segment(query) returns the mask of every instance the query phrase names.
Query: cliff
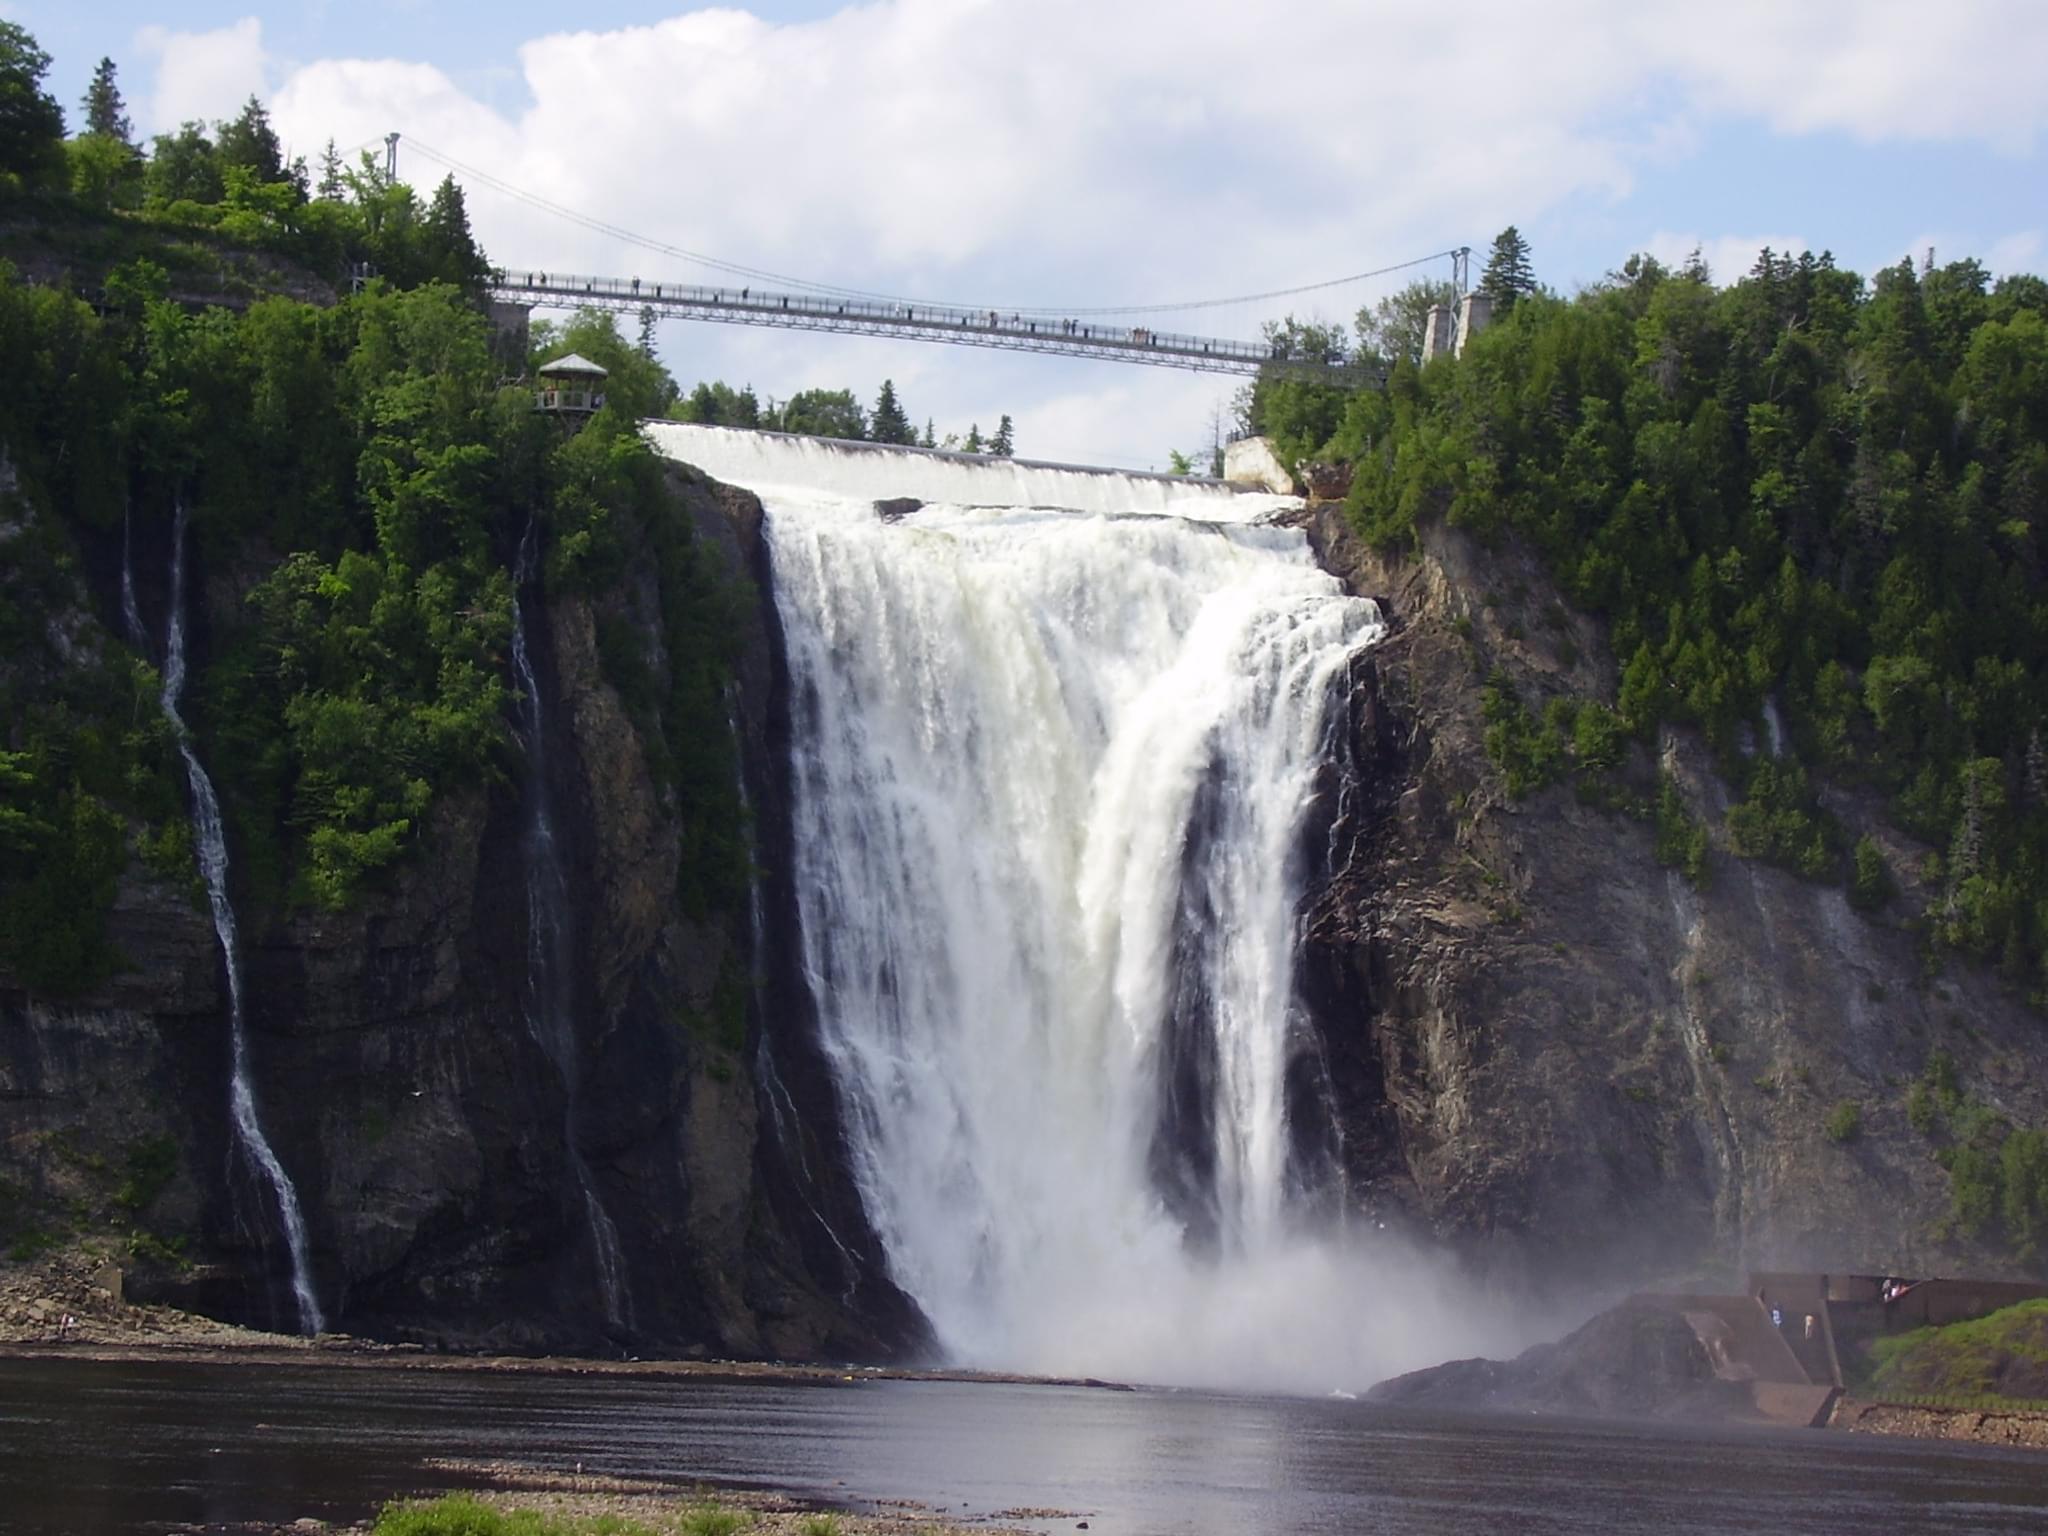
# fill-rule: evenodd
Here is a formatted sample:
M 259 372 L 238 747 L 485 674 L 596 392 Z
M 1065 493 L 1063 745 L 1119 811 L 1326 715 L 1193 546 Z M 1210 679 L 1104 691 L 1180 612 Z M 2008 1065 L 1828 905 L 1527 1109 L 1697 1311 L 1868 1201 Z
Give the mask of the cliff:
M 653 557 L 634 548 L 625 580 L 597 594 L 558 596 L 533 637 L 573 925 L 573 1074 L 558 1070 L 522 1022 L 529 933 L 520 835 L 528 809 L 518 774 L 441 795 L 420 849 L 391 880 L 340 915 L 307 908 L 242 912 L 254 1086 L 264 1125 L 305 1206 L 321 1303 L 335 1328 L 459 1347 L 878 1359 L 921 1346 L 916 1312 L 882 1276 L 876 1243 L 835 1159 L 836 1107 L 776 952 L 758 953 L 745 909 L 688 915 L 675 896 L 687 806 L 651 766 L 651 722 L 636 724 L 601 662 L 601 630 L 624 632 L 659 679 L 671 668 Z M 104 986 L 55 1004 L 0 974 L 0 1219 L 16 1258 L 52 1243 L 81 1240 L 119 1250 L 131 1297 L 174 1300 L 221 1317 L 291 1325 L 281 1251 L 230 1151 L 223 989 L 215 935 L 189 884 L 131 862 L 120 876 L 109 934 L 123 964 Z M 669 498 L 734 589 L 740 658 L 733 717 L 752 801 L 772 827 L 781 787 L 769 739 L 780 670 L 771 606 L 754 594 L 765 561 L 757 502 L 672 469 Z M 606 1323 L 570 1142 L 618 1233 L 628 1314 L 623 1326 Z M 105 580 L 68 612 L 77 647 L 114 648 Z M 250 573 L 209 572 L 208 603 L 224 612 Z M 776 869 L 764 865 L 763 901 L 777 900 Z
M 1683 730 L 1632 747 L 1604 797 L 1560 784 L 1514 799 L 1485 749 L 1484 681 L 1505 679 L 1533 710 L 1554 695 L 1612 698 L 1615 677 L 1600 627 L 1568 609 L 1538 563 L 1511 542 L 1491 551 L 1440 522 L 1425 524 L 1412 554 L 1367 549 L 1334 506 L 1299 514 L 1325 566 L 1386 608 L 1393 632 L 1355 662 L 1350 739 L 1353 778 L 1332 838 L 1332 874 L 1307 911 L 1303 981 L 1337 1082 L 1351 1197 L 1372 1216 L 1451 1244 L 1476 1271 L 1524 1291 L 1605 1297 L 1657 1279 L 1728 1277 L 1746 1268 L 2012 1272 L 2013 1254 L 1952 1221 L 1953 1183 L 1935 1154 L 1949 1139 L 1925 1107 L 1908 1121 L 1933 1061 L 1953 1062 L 1946 1102 L 2027 1126 L 2048 1114 L 2048 1031 L 2006 982 L 1966 962 L 1930 971 L 1910 922 L 1931 895 L 1912 886 L 1873 917 L 1853 912 L 1840 885 L 1814 883 L 1726 851 L 1726 793 L 1703 744 Z M 1656 860 L 1652 825 L 1598 802 L 1651 801 L 1668 780 L 1710 840 L 1701 885 Z M 1883 838 L 1893 870 L 1912 871 L 1924 852 L 1879 824 L 1874 807 L 1832 792 L 1828 807 L 1850 827 Z

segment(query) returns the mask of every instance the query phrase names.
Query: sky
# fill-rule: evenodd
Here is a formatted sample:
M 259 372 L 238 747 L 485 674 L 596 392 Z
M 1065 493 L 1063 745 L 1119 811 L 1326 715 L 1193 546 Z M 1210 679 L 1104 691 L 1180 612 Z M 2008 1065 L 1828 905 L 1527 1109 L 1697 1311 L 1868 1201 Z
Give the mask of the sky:
M 1720 281 L 1737 279 L 1762 247 L 1827 249 L 1863 273 L 1907 255 L 1976 256 L 1997 272 L 2048 270 L 2047 93 L 2048 5 L 2039 0 L 1691 0 L 1320 0 L 866 0 L 768 0 L 713 10 L 673 0 L 599 0 L 588 6 L 325 0 L 0 0 L 55 58 L 48 84 L 74 118 L 95 61 L 112 56 L 138 132 L 231 116 L 252 92 L 264 99 L 291 151 L 314 159 L 329 138 L 346 150 L 401 132 L 400 174 L 425 191 L 455 162 L 660 243 L 814 281 L 978 308 L 1093 307 L 1215 299 L 1315 283 L 1469 245 L 1476 271 L 1494 234 L 1512 222 L 1529 241 L 1539 280 L 1569 294 L 1643 250 L 1676 262 L 1698 247 Z M 867 402 L 888 376 L 914 419 L 959 432 L 1011 413 L 1024 457 L 1163 468 L 1169 449 L 1201 450 L 1236 381 L 1167 369 L 666 320 L 656 344 L 682 385 L 717 377 L 780 398 L 809 387 L 851 388 Z M 499 266 L 715 282 L 705 269 L 600 235 L 472 181 L 467 200 L 476 234 Z M 1153 328 L 1249 338 L 1283 314 L 1339 322 L 1414 276 L 1449 276 L 1444 260 L 1295 298 L 1148 317 Z

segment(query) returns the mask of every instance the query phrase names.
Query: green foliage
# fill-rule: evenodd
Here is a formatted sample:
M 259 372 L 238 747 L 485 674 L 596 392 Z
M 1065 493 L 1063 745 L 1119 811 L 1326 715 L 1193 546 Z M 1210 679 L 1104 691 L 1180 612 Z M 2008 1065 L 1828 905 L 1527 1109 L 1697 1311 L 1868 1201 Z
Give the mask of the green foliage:
M 1006 413 L 1000 417 L 998 428 L 989 445 L 989 452 L 994 458 L 1011 458 L 1014 453 L 1014 430 L 1011 417 Z
M 167 1135 L 144 1138 L 129 1148 L 124 1159 L 124 1176 L 114 1195 L 115 1204 L 130 1215 L 140 1215 L 150 1208 L 175 1176 L 179 1163 L 179 1153 L 175 1141 Z
M 1968 1321 L 1880 1337 L 1871 1344 L 1869 1390 L 1890 1400 L 1905 1396 L 1927 1401 L 1965 1403 L 1979 1407 L 2042 1407 L 2039 1403 L 2014 1403 L 2000 1395 L 2002 1380 L 2015 1365 L 2034 1378 L 2048 1362 L 2048 1299 L 2023 1302 Z
M 1887 904 L 1895 893 L 1895 886 L 1882 852 L 1873 838 L 1865 834 L 1856 844 L 1852 856 L 1852 873 L 1849 890 L 1849 901 L 1859 910 L 1868 912 L 1878 910 Z
M 1862 1125 L 1861 1105 L 1852 1100 L 1845 1100 L 1837 1103 L 1829 1112 L 1823 1128 L 1829 1140 L 1837 1144 L 1845 1144 L 1855 1140 L 1860 1136 Z
M 395 1502 L 384 1507 L 372 1528 L 372 1536 L 654 1536 L 645 1526 L 610 1514 L 591 1517 L 556 1516 L 533 1510 L 500 1510 L 472 1496 L 458 1493 L 427 1501 Z M 691 1530 L 686 1514 L 682 1530 Z
M 1489 759 L 1502 771 L 1508 793 L 1517 799 L 1555 782 L 1565 767 L 1565 722 L 1547 712 L 1542 721 L 1533 720 L 1516 695 L 1511 682 L 1503 675 L 1496 673 L 1482 693 L 1482 713 L 1487 727 L 1484 740 Z
M 1536 292 L 1536 284 L 1528 245 L 1515 226 L 1510 225 L 1495 237 L 1478 288 L 1493 299 L 1501 313 L 1510 310 L 1519 300 Z
M 677 1526 L 681 1536 L 734 1536 L 753 1522 L 744 1512 L 715 1505 L 697 1506 L 686 1512 Z
M 12 21 L 0 20 L 0 190 L 10 183 L 31 188 L 52 185 L 61 177 L 64 163 L 62 149 L 64 126 L 62 109 L 41 85 L 52 60 L 30 33 Z
M 1752 766 L 1746 797 L 1727 812 L 1729 846 L 1739 855 L 1784 865 L 1809 879 L 1823 878 L 1834 868 L 1836 835 L 1831 817 L 1819 809 L 1804 772 L 1797 763 L 1763 759 Z
M 674 419 L 695 424 L 758 428 L 764 425 L 760 405 L 750 385 L 736 391 L 723 381 L 699 383 L 691 392 L 678 398 L 668 412 Z
M 1706 883 L 1709 842 L 1705 825 L 1692 816 L 1676 783 L 1669 775 L 1661 775 L 1654 811 L 1654 853 L 1659 863 L 1679 869 L 1691 885 L 1699 887 Z
M 1744 793 L 1727 826 L 1731 847 L 1819 879 L 1844 868 L 1838 834 L 1818 806 L 1826 783 L 1879 792 L 1898 827 L 1943 849 L 1947 880 L 1931 919 L 1935 943 L 1985 958 L 2038 995 L 2048 991 L 2048 758 L 2039 741 L 2048 683 L 2048 284 L 2026 277 L 1991 283 L 1980 264 L 1964 261 L 1922 275 L 1905 263 L 1866 283 L 1824 256 L 1764 253 L 1744 280 L 1717 290 L 1697 262 L 1675 271 L 1640 257 L 1567 303 L 1537 289 L 1518 238 L 1505 232 L 1483 287 L 1517 297 L 1457 360 L 1422 370 L 1397 361 L 1384 388 L 1345 392 L 1269 374 L 1253 388 L 1249 413 L 1294 456 L 1351 463 L 1350 515 L 1368 541 L 1400 548 L 1432 517 L 1490 539 L 1511 535 L 1542 556 L 1568 599 L 1603 620 L 1622 674 L 1613 709 L 1634 733 L 1682 723 L 1700 730 Z M 1782 752 L 1753 767 L 1738 748 L 1768 706 L 1784 720 Z M 1850 872 L 1862 904 L 1881 903 L 1877 857 L 1867 849 Z
M 897 398 L 892 380 L 886 378 L 882 383 L 869 424 L 869 433 L 873 441 L 886 444 L 913 445 L 916 441 L 916 435 L 907 415 Z
M 103 57 L 98 63 L 82 104 L 85 118 L 84 134 L 104 136 L 132 146 L 132 127 L 116 77 L 116 66 L 111 58 Z
M 1455 307 L 1460 296 L 1452 279 L 1414 281 L 1371 307 L 1360 309 L 1354 323 L 1360 355 L 1388 365 L 1401 361 L 1421 363 L 1429 310 L 1434 306 Z
M 847 440 L 864 440 L 868 434 L 864 412 L 850 390 L 811 389 L 799 392 L 786 403 L 772 421 L 763 423 L 778 431 Z
M 65 146 L 69 187 L 73 197 L 86 206 L 99 210 L 130 209 L 139 205 L 142 186 L 142 161 L 134 148 L 121 139 L 100 133 L 87 133 L 69 141 Z

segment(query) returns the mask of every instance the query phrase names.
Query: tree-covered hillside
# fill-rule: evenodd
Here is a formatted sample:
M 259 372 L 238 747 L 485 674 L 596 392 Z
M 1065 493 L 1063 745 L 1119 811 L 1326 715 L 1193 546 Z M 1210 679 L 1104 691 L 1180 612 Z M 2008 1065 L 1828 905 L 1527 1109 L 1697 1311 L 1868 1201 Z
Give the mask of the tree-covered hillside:
M 1395 364 L 1383 392 L 1262 381 L 1250 407 L 1290 456 L 1352 463 L 1351 515 L 1369 540 L 1401 544 L 1429 517 L 1534 545 L 1576 603 L 1606 619 L 1622 681 L 1613 700 L 1495 700 L 1493 748 L 1523 790 L 1611 754 L 1613 726 L 1644 735 L 1665 721 L 1704 731 L 1743 797 L 1727 819 L 1730 846 L 1818 879 L 1843 880 L 1866 907 L 1888 901 L 1893 878 L 1873 842 L 1851 840 L 1821 802 L 1822 786 L 1879 791 L 1895 825 L 1933 846 L 1921 875 L 1938 894 L 1926 917 L 1928 941 L 1992 960 L 2039 998 L 2048 980 L 2048 629 L 2048 285 L 2031 276 L 1992 281 L 1978 262 L 1887 268 L 1868 283 L 1821 256 L 1765 252 L 1742 281 L 1718 289 L 1696 262 L 1677 272 L 1641 257 L 1573 299 L 1522 290 L 1459 360 Z
M 125 260 L 32 284 L 0 260 L 0 352 L 10 363 L 0 422 L 0 967 L 41 992 L 81 990 L 120 966 L 104 935 L 117 878 L 133 857 L 176 879 L 194 874 L 174 745 L 157 705 L 167 558 L 181 511 L 211 603 L 189 598 L 204 645 L 188 711 L 227 803 L 239 881 L 263 909 L 347 906 L 418 846 L 427 816 L 443 795 L 506 776 L 515 750 L 506 722 L 513 552 L 530 517 L 542 520 L 551 588 L 588 590 L 618 575 L 629 543 L 652 551 L 671 656 L 694 658 L 640 698 L 656 769 L 697 822 L 680 893 L 697 908 L 728 896 L 742 837 L 721 699 L 728 592 L 668 503 L 661 467 L 636 428 L 676 395 L 660 364 L 595 315 L 538 339 L 569 344 L 611 366 L 610 405 L 573 437 L 534 410 L 531 389 L 505 381 L 531 360 L 499 356 L 480 302 L 484 267 L 451 182 L 427 204 L 370 170 L 331 173 L 317 195 L 279 157 L 259 104 L 234 123 L 158 139 L 146 158 L 131 145 L 110 65 L 96 78 L 81 139 L 57 143 L 61 115 L 36 91 L 45 59 L 20 29 L 0 23 L 0 195 L 13 195 L 15 231 L 98 219 Z M 343 262 L 371 260 L 378 276 L 326 307 L 274 295 L 233 310 L 176 302 L 168 270 L 193 227 L 220 241 L 279 252 L 334 278 Z M 93 136 L 117 141 L 134 194 L 99 200 L 99 183 L 58 174 Z M 124 634 L 116 566 L 131 551 L 150 635 Z M 635 652 L 613 645 L 620 669 L 631 672 Z

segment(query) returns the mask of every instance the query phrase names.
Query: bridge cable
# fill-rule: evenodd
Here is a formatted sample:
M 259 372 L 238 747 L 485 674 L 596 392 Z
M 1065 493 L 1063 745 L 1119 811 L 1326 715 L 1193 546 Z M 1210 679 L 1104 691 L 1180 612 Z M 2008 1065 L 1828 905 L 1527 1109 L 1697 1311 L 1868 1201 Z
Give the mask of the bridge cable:
M 1176 313 L 1241 305 L 1342 287 L 1453 257 L 1455 247 L 1376 269 L 1327 280 L 1253 294 L 1176 303 L 1083 307 L 952 304 L 818 282 L 734 263 L 649 238 L 529 192 L 408 136 L 407 147 L 500 193 L 597 232 L 650 251 L 742 277 L 768 281 L 836 297 L 899 304 L 974 310 L 991 309 L 1016 315 L 1067 317 Z

